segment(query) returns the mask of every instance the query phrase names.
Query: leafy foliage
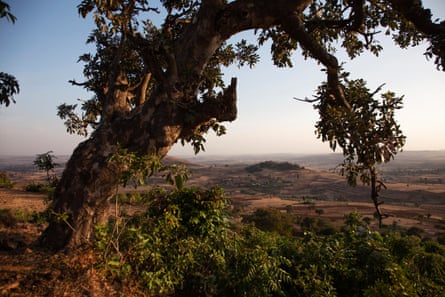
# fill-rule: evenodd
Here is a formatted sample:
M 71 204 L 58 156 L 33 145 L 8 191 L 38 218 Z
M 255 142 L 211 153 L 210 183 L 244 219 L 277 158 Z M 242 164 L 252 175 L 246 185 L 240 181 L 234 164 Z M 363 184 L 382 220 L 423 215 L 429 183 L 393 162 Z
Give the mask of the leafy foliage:
M 381 163 L 390 161 L 404 144 L 406 138 L 402 134 L 400 127 L 395 120 L 394 115 L 395 110 L 400 109 L 403 97 L 396 97 L 394 93 L 388 92 L 381 95 L 383 101 L 379 101 L 373 98 L 376 92 L 372 93 L 366 88 L 364 80 L 348 80 L 345 75 L 345 93 L 351 104 L 351 108 L 334 106 L 330 104 L 325 100 L 322 100 L 314 107 L 320 111 L 320 119 L 316 125 L 318 136 L 324 141 L 328 141 L 332 149 L 336 151 L 337 145 L 342 149 L 345 157 L 345 162 L 344 167 L 351 166 L 354 162 L 363 167 L 368 168 L 376 163 Z M 347 175 L 348 180 L 351 184 L 355 184 L 357 177 L 353 169 Z M 325 95 L 326 89 L 322 88 L 317 92 L 322 99 Z M 365 184 L 369 177 L 364 175 L 360 178 Z
M 282 212 L 280 210 L 273 208 L 257 208 L 253 214 L 248 214 L 243 216 L 242 223 L 253 223 L 255 227 L 263 231 L 276 232 L 281 235 L 285 235 L 288 236 L 292 235 L 295 228 L 295 221 L 294 217 L 290 214 Z
M 17 80 L 14 76 L 7 73 L 1 72 L 0 73 L 0 104 L 4 104 L 7 108 L 11 102 L 15 104 L 14 95 L 15 95 L 19 93 L 19 85 Z
M 387 92 L 381 95 L 382 101 L 374 99 L 375 94 L 380 91 L 381 87 L 372 93 L 367 89 L 363 80 L 348 80 L 346 72 L 343 78 L 345 82 L 345 96 L 349 99 L 350 107 L 333 105 L 325 99 L 327 95 L 326 87 L 322 87 L 318 91 L 320 102 L 314 107 L 319 110 L 320 118 L 316 125 L 318 137 L 324 141 L 328 141 L 331 149 L 335 151 L 338 145 L 342 150 L 345 158 L 341 165 L 340 174 L 345 176 L 349 184 L 355 186 L 358 178 L 364 184 L 371 186 L 371 197 L 375 205 L 380 225 L 382 217 L 378 207 L 382 202 L 378 200 L 381 189 L 385 187 L 384 183 L 379 179 L 376 165 L 382 163 L 391 161 L 404 144 L 406 139 L 394 117 L 395 111 L 401 108 L 403 97 L 396 97 L 393 92 Z
M 37 168 L 38 169 L 46 172 L 47 176 L 47 180 L 50 185 L 55 185 L 57 182 L 57 178 L 55 174 L 54 173 L 50 175 L 50 172 L 54 172 L 54 168 L 59 165 L 53 160 L 57 158 L 56 157 L 53 153 L 53 151 L 48 151 L 48 152 L 36 155 L 36 157 L 33 163 Z
M 4 103 L 7 108 L 11 102 L 15 103 L 14 95 L 18 94 L 20 90 L 19 88 L 19 84 L 16 78 L 12 75 L 4 72 L 0 72 L 0 105 Z M 5 18 L 11 22 L 11 23 L 15 23 L 16 17 L 10 12 L 10 8 L 9 4 L 3 1 L 0 1 L 0 19 Z
M 3 1 L 0 1 L 0 18 L 4 18 L 8 19 L 11 23 L 15 23 L 16 19 L 16 17 L 10 12 L 10 8 L 9 4 Z
M 160 157 L 155 154 L 139 156 L 138 154 L 127 149 L 120 148 L 108 161 L 116 166 L 116 170 L 119 177 L 119 182 L 124 188 L 130 184 L 134 186 L 135 188 L 141 185 L 144 185 L 147 178 L 158 172 L 165 173 L 165 179 L 167 183 L 178 189 L 182 189 L 184 184 L 189 179 L 189 172 L 187 167 L 174 164 L 168 165 L 164 165 Z

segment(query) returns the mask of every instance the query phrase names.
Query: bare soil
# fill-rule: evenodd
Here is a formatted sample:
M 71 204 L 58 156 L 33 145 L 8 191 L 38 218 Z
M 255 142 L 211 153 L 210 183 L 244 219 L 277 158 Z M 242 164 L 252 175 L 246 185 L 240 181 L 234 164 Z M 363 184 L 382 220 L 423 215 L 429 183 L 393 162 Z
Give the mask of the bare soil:
M 245 170 L 246 164 L 236 163 L 203 164 L 188 164 L 193 175 L 187 185 L 208 187 L 221 186 L 232 200 L 232 204 L 244 213 L 248 213 L 259 207 L 274 207 L 289 211 L 298 216 L 324 218 L 340 226 L 345 215 L 355 210 L 365 216 L 373 218 L 374 208 L 369 199 L 369 188 L 364 186 L 349 187 L 340 175 L 326 170 L 308 168 L 288 171 L 265 170 L 251 174 Z M 0 225 L 0 296 L 138 296 L 137 292 L 128 291 L 131 286 L 112 287 L 101 274 L 95 270 L 97 258 L 90 249 L 68 254 L 61 253 L 53 254 L 34 245 L 45 225 L 25 223 L 15 223 L 10 226 Z M 387 216 L 383 224 L 407 228 L 416 227 L 423 230 L 426 237 L 434 237 L 445 230 L 445 175 L 441 172 L 414 172 L 392 176 L 390 170 L 384 173 L 390 177 L 382 196 L 385 203 L 381 208 Z M 8 175 L 16 183 L 13 189 L 0 189 L 0 209 L 32 213 L 45 210 L 47 206 L 45 195 L 26 192 L 23 189 L 26 184 L 44 182 L 45 174 L 26 167 L 8 167 Z M 162 177 L 155 177 L 151 183 L 162 183 Z M 371 224 L 375 227 L 377 221 L 373 220 Z M 123 288 L 127 291 L 116 293 Z

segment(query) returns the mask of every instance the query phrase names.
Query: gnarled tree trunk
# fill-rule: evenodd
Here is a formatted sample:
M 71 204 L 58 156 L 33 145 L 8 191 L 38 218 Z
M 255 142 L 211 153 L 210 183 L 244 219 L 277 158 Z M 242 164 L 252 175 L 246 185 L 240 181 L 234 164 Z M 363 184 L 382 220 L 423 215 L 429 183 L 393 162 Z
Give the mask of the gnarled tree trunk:
M 57 250 L 65 247 L 74 248 L 90 243 L 94 236 L 94 228 L 96 224 L 106 218 L 105 212 L 108 208 L 108 200 L 114 194 L 119 181 L 118 172 L 110 160 L 120 147 L 126 148 L 141 155 L 150 154 L 156 154 L 161 157 L 165 156 L 170 149 L 180 137 L 185 137 L 204 124 L 215 118 L 224 121 L 233 121 L 236 117 L 236 80 L 233 78 L 231 85 L 225 91 L 223 95 L 216 98 L 210 104 L 202 102 L 189 105 L 187 109 L 176 104 L 171 100 L 165 100 L 166 95 L 164 91 L 155 92 L 150 99 L 150 103 L 143 106 L 131 114 L 115 115 L 112 120 L 99 126 L 89 139 L 79 145 L 75 150 L 67 164 L 63 175 L 56 188 L 53 209 L 54 216 L 49 225 L 40 238 L 40 244 Z

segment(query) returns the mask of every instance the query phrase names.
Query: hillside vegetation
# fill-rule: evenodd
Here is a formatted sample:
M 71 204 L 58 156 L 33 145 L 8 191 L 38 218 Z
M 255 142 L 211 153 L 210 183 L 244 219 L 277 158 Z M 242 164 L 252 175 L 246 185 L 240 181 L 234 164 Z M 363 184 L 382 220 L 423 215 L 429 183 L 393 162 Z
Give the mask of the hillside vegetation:
M 284 171 L 303 169 L 304 169 L 304 167 L 300 167 L 298 164 L 294 164 L 287 162 L 264 161 L 264 162 L 259 163 L 252 165 L 246 167 L 245 170 L 250 173 L 257 172 L 267 169 L 271 170 Z

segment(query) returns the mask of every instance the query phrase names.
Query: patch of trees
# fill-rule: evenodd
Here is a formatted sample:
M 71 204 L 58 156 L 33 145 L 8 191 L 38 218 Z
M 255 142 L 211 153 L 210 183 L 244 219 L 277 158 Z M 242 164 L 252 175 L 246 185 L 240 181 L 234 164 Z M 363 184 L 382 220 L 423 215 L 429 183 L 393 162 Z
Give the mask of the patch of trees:
M 252 165 L 246 167 L 245 170 L 250 173 L 260 172 L 260 171 L 268 169 L 270 170 L 285 171 L 304 169 L 304 167 L 302 167 L 297 164 L 293 164 L 289 162 L 281 162 L 269 161 L 266 161 Z

